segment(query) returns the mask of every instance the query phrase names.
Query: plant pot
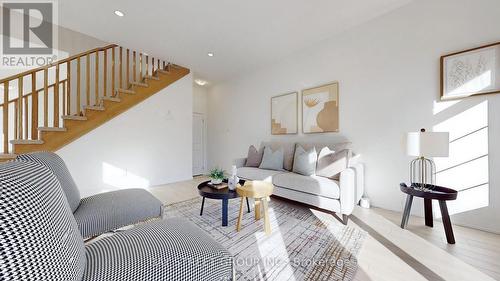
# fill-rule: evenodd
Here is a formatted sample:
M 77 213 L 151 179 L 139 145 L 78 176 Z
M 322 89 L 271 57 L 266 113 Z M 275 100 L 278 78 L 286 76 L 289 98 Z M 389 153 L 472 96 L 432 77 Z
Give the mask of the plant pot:
M 224 179 L 211 179 L 211 184 L 221 184 L 223 180 Z

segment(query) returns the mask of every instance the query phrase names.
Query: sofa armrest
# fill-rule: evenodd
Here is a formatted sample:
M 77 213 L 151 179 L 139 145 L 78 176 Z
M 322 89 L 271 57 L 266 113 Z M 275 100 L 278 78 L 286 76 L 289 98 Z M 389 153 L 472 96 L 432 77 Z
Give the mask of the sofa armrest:
M 350 215 L 352 212 L 356 203 L 356 171 L 352 168 L 347 168 L 340 173 L 340 178 L 339 182 L 340 190 L 340 213 L 346 215 Z
M 246 162 L 246 158 L 247 160 L 246 156 L 245 158 L 238 158 L 233 160 L 233 165 L 236 165 L 237 168 L 244 167 Z
M 350 167 L 355 171 L 356 183 L 355 182 L 356 191 L 355 205 L 356 203 L 357 205 L 364 193 L 364 187 L 365 183 L 364 178 L 364 166 L 363 164 L 358 162 L 354 165 Z

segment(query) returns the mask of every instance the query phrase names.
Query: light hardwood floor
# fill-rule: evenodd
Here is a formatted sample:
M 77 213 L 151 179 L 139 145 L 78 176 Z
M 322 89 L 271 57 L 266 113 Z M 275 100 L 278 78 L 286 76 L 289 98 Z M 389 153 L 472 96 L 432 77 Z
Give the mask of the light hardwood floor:
M 500 280 L 500 235 L 453 225 L 457 242 L 454 246 L 446 243 L 443 227 L 440 221 L 435 220 L 433 228 L 425 227 L 423 218 L 411 217 L 407 229 L 403 230 L 399 226 L 401 213 L 376 208 L 364 209 L 357 207 L 354 212 L 349 222 L 350 226 L 363 229 L 368 235 L 358 256 L 359 269 L 354 280 L 358 281 L 379 280 L 482 280 Z M 196 186 L 207 178 L 198 177 L 191 180 L 149 188 L 151 192 L 161 200 L 167 204 L 183 201 L 199 196 Z

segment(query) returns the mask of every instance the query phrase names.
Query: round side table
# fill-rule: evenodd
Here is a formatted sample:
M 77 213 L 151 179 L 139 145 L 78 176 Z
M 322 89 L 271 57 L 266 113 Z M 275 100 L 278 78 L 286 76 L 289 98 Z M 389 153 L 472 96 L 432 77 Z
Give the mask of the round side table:
M 269 196 L 273 194 L 274 185 L 268 182 L 260 181 L 246 181 L 243 186 L 237 186 L 236 192 L 241 196 L 241 200 L 238 220 L 237 223 L 237 231 L 240 231 L 241 225 L 241 221 L 243 214 L 243 207 L 245 199 L 249 198 L 253 198 L 255 202 L 255 220 L 259 220 L 261 216 L 261 209 L 263 206 L 264 212 L 264 229 L 267 235 L 271 234 L 271 230 L 268 211 L 268 204 Z
M 451 222 L 448 211 L 446 201 L 453 200 L 457 198 L 458 191 L 449 188 L 433 185 L 427 185 L 428 189 L 421 189 L 418 183 L 408 186 L 404 183 L 400 183 L 400 190 L 407 195 L 406 203 L 402 219 L 401 226 L 404 229 L 407 225 L 409 219 L 413 197 L 419 197 L 424 199 L 425 225 L 433 228 L 432 200 L 438 200 L 440 208 L 447 241 L 450 244 L 455 244 L 455 240 Z

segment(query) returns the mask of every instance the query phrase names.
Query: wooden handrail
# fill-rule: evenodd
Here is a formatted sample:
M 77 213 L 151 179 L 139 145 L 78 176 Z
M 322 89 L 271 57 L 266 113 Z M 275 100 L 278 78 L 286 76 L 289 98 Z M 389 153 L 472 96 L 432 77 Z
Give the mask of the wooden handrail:
M 0 84 L 2 84 L 7 81 L 9 81 L 32 74 L 32 73 L 44 70 L 44 69 L 48 69 L 57 65 L 63 64 L 71 61 L 75 59 L 80 58 L 89 54 L 92 53 L 109 49 L 115 47 L 119 46 L 115 44 L 111 44 L 104 47 L 101 47 L 77 54 L 61 60 L 55 62 L 51 64 L 33 69 L 17 74 L 4 78 L 0 80 Z
M 19 98 L 23 98 L 31 96 L 33 93 L 34 92 L 30 92 L 26 94 L 21 96 L 22 97 L 16 97 L 8 101 L 9 104 L 15 102 L 19 100 Z M 67 79 L 64 79 L 59 81 L 59 84 L 65 84 L 67 81 Z M 44 87 L 41 88 L 36 90 L 36 94 L 37 93 L 44 91 Z M 56 83 L 50 85 L 49 84 L 47 88 L 49 89 L 54 87 Z M 4 103 L 0 103 L 0 107 L 3 106 Z

